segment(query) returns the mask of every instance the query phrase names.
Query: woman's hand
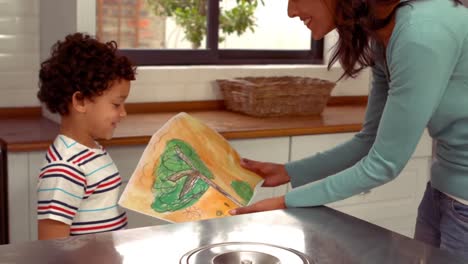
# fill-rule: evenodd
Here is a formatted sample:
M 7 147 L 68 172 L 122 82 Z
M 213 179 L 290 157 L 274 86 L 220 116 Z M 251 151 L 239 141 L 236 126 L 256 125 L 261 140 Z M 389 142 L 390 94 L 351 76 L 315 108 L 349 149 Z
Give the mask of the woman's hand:
M 252 171 L 261 176 L 264 180 L 263 187 L 274 187 L 290 182 L 290 177 L 287 172 L 284 165 L 275 163 L 264 162 L 260 162 L 252 160 L 246 159 L 245 158 L 241 160 L 241 166 L 248 170 Z
M 260 201 L 253 204 L 249 206 L 237 208 L 229 211 L 230 215 L 236 215 L 252 213 L 257 212 L 267 211 L 279 209 L 285 209 L 286 207 L 285 203 L 285 199 L 284 195 L 279 197 L 271 198 Z

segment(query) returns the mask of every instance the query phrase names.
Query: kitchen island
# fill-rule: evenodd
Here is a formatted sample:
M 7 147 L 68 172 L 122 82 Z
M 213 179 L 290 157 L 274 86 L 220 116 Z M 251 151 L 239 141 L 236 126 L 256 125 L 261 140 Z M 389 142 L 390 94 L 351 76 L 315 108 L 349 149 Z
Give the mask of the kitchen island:
M 234 263 L 245 264 L 282 263 L 280 264 L 311 263 L 335 264 L 340 263 L 380 263 L 434 263 L 447 264 L 468 263 L 467 260 L 361 220 L 326 207 L 287 209 L 192 222 L 154 226 L 107 233 L 80 236 L 57 240 L 30 242 L 0 246 L 0 263 L 83 263 L 87 264 L 102 263 L 152 263 L 165 264 L 180 263 L 215 264 L 219 263 L 228 264 Z

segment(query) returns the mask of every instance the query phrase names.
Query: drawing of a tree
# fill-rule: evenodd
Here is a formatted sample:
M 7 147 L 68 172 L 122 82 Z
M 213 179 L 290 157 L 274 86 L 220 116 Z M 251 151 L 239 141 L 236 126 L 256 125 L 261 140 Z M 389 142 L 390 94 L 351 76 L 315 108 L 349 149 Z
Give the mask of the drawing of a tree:
M 235 203 L 241 206 L 245 203 L 241 202 L 224 190 L 213 181 L 215 177 L 205 165 L 196 152 L 190 145 L 183 141 L 178 139 L 173 139 L 167 142 L 166 147 L 153 174 L 156 179 L 153 188 L 155 194 L 155 198 L 151 208 L 158 212 L 162 212 L 175 211 L 189 207 L 196 203 L 210 187 L 215 189 L 230 199 Z M 252 190 L 248 184 L 242 181 L 232 181 L 231 186 L 244 201 L 248 201 L 252 195 Z

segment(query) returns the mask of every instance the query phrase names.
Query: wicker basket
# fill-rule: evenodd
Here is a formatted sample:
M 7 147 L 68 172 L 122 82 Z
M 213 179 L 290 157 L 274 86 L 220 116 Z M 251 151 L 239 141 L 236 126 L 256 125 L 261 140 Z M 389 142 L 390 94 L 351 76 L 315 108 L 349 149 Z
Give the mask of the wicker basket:
M 226 108 L 233 111 L 244 113 L 248 115 L 262 117 L 310 115 L 320 115 L 326 105 L 330 95 L 331 91 L 335 86 L 334 82 L 314 78 L 287 76 L 280 77 L 254 77 L 238 78 L 226 80 L 215 80 L 220 88 L 224 98 Z

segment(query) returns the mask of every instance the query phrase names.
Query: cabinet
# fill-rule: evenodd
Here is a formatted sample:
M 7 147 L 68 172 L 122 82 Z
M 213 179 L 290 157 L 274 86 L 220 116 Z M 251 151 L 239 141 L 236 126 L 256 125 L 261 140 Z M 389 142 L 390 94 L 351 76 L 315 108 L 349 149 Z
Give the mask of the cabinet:
M 37 239 L 37 221 L 36 212 L 37 200 L 36 191 L 38 174 L 44 158 L 44 152 L 39 151 L 35 152 L 23 152 L 9 153 L 8 158 L 8 175 L 9 179 L 8 183 L 9 219 L 10 243 L 17 243 Z M 287 162 L 289 158 L 289 137 L 278 137 L 274 138 L 251 139 L 233 140 L 229 142 L 239 153 L 243 157 L 259 160 L 283 163 Z M 120 190 L 123 191 L 131 176 L 146 146 L 144 145 L 136 145 L 134 146 L 119 146 L 106 148 L 109 154 L 110 154 L 117 166 L 122 176 L 122 185 Z M 167 224 L 167 222 L 150 217 L 131 211 L 127 211 L 129 224 L 127 228 L 134 228 L 154 225 Z M 253 199 L 256 201 L 286 193 L 287 186 L 282 186 L 274 188 L 261 188 Z
M 0 245 L 9 243 L 8 216 L 8 199 L 7 195 L 8 191 L 7 182 L 7 149 L 6 145 L 4 141 L 0 139 Z
M 412 236 L 416 215 L 416 209 L 422 196 L 429 172 L 431 149 L 431 142 L 427 132 L 422 138 L 420 143 L 412 158 L 399 177 L 391 182 L 365 193 L 328 205 L 333 208 L 407 236 Z M 14 152 L 8 154 L 8 190 L 10 233 L 10 242 L 15 243 L 37 239 L 36 202 L 36 190 L 38 173 L 44 156 L 43 150 L 33 152 Z M 237 150 L 242 157 L 263 161 L 281 163 L 302 158 L 319 151 L 323 151 L 349 139 L 355 133 L 339 133 L 334 134 L 248 139 L 229 140 L 230 144 Z M 123 178 L 122 190 L 124 189 L 145 147 L 144 145 L 118 146 L 106 148 L 115 162 Z M 165 224 L 165 222 L 133 212 L 128 210 L 129 228 L 133 228 L 154 225 Z M 273 188 L 260 188 L 253 200 L 256 201 L 285 194 L 290 187 L 286 185 Z
M 30 220 L 29 218 L 31 209 L 29 201 L 32 195 L 29 191 L 29 184 L 28 180 L 29 174 L 29 153 L 13 153 L 9 152 L 7 157 L 8 179 L 8 198 L 9 220 L 9 233 L 10 237 L 9 242 L 14 243 L 28 241 L 29 237 Z

